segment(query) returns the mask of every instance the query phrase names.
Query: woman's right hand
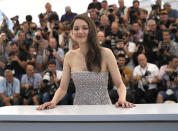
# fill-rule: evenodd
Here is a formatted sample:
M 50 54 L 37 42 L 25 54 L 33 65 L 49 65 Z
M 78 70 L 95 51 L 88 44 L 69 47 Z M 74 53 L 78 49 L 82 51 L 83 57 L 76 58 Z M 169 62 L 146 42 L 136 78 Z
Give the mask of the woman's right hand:
M 56 107 L 56 104 L 54 102 L 50 101 L 51 102 L 47 102 L 39 106 L 37 109 L 38 110 L 51 109 Z

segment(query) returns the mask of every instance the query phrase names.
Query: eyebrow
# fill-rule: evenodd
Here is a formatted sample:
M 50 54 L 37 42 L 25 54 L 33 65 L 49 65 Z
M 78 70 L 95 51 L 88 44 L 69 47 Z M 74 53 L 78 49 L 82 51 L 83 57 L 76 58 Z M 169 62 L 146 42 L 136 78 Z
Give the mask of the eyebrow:
M 81 25 L 81 27 L 88 27 L 88 25 Z M 76 27 L 80 27 L 77 25 L 73 26 Z

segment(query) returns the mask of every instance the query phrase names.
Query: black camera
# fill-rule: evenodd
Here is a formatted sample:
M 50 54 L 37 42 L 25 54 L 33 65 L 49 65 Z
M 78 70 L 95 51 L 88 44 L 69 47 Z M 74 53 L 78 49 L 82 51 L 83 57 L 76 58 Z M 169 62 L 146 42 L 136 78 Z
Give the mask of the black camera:
M 100 25 L 100 21 L 101 20 L 97 19 L 95 20 L 94 21 L 95 25 L 98 26 Z
M 57 22 L 55 22 L 53 29 L 55 30 L 59 30 L 59 26 Z
M 33 21 L 32 20 L 32 16 L 31 15 L 27 15 L 26 17 L 26 21 L 29 22 Z
M 49 45 L 47 49 L 50 53 L 53 53 L 53 50 Z
M 136 34 L 136 30 L 135 32 L 132 28 L 130 31 L 131 35 L 135 35 Z
M 7 39 L 3 39 L 3 43 L 8 43 L 9 40 L 6 38 Z
M 131 7 L 130 10 L 130 14 L 134 14 L 136 11 L 137 10 L 133 7 Z
M 144 89 L 146 90 L 144 91 L 148 90 L 149 86 L 149 85 L 146 80 L 146 77 L 150 75 L 152 73 L 150 71 L 146 71 L 144 75 L 142 75 L 141 81 Z
M 155 4 L 153 5 L 151 5 L 152 10 L 155 10 L 159 8 L 159 6 Z
M 111 6 L 110 4 L 109 8 L 109 12 L 112 13 L 114 9 L 112 4 Z
M 27 99 L 30 97 L 32 97 L 37 94 L 35 93 L 32 85 L 30 85 L 29 88 L 22 88 L 20 92 L 21 92 L 21 96 Z
M 164 42 L 161 46 L 160 52 L 163 53 L 165 52 L 163 51 L 168 51 L 169 49 L 169 48 Z
M 163 78 L 164 80 L 169 81 L 167 80 L 174 81 L 174 79 L 178 77 L 178 72 L 174 71 L 175 72 L 166 72 Z
M 156 40 L 157 38 L 157 36 L 153 33 L 155 32 L 149 31 L 147 33 L 146 31 L 146 36 L 147 36 L 149 40 Z
M 173 34 L 177 34 L 176 33 L 178 29 L 178 28 L 177 24 L 173 24 L 172 27 L 171 31 Z
M 41 12 L 38 16 L 40 20 L 43 20 L 44 18 L 44 14 L 42 13 Z
M 53 50 L 49 45 L 47 49 L 50 53 L 49 58 L 50 59 L 55 59 L 55 57 L 53 55 Z
M 119 24 L 123 24 L 124 22 L 123 18 L 121 17 L 119 17 Z
M 39 40 L 41 39 L 41 36 L 37 35 L 36 34 L 36 39 Z
M 65 34 L 67 37 L 69 34 L 69 32 L 66 31 Z

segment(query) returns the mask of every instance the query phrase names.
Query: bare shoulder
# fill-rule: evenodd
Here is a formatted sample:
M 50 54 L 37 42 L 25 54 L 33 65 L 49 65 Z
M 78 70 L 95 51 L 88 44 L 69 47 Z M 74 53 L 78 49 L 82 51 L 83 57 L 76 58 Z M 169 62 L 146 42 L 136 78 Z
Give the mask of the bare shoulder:
M 108 57 L 106 58 L 111 57 L 113 56 L 112 50 L 111 52 L 111 49 L 103 47 L 101 47 L 101 53 L 104 58 Z
M 69 60 L 73 58 L 76 54 L 78 51 L 79 50 L 69 50 L 65 55 L 65 59 L 69 59 Z

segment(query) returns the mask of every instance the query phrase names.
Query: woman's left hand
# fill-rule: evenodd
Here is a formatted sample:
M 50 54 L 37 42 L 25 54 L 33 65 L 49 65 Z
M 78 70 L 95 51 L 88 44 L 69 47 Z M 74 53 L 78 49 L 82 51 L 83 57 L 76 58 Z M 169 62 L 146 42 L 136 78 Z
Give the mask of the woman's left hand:
M 116 107 L 122 106 L 122 108 L 129 108 L 137 106 L 136 105 L 125 100 L 118 100 L 115 104 Z

